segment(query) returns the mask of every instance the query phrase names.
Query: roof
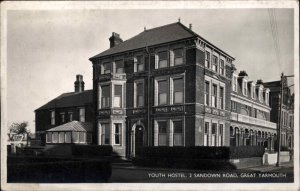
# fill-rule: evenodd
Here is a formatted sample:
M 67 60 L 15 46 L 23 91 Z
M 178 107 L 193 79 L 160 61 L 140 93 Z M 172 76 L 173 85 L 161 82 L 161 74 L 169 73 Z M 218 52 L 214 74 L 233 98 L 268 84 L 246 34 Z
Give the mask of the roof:
M 263 83 L 263 85 L 265 88 L 269 88 L 271 92 L 279 92 L 280 90 L 281 85 L 280 87 L 280 81 L 270 81 L 272 82 L 267 82 Z
M 137 35 L 121 43 L 94 56 L 89 59 L 92 60 L 96 58 L 97 58 L 114 54 L 124 52 L 131 50 L 139 49 L 144 47 L 156 45 L 174 41 L 195 37 L 199 37 L 201 38 L 215 48 L 219 50 L 234 59 L 234 58 L 224 52 L 216 47 L 200 36 L 179 22 L 175 22 L 177 23 L 173 23 L 166 25 L 143 31 Z
M 56 127 L 52 128 L 46 131 L 51 132 L 57 132 L 64 131 L 81 132 L 91 132 L 92 130 L 92 123 L 86 122 L 73 121 L 66 123 Z
M 56 108 L 72 107 L 77 106 L 83 106 L 87 104 L 92 104 L 93 100 L 93 90 L 85 90 L 87 91 L 79 92 L 74 92 L 64 93 L 50 101 L 36 110 L 40 110 Z

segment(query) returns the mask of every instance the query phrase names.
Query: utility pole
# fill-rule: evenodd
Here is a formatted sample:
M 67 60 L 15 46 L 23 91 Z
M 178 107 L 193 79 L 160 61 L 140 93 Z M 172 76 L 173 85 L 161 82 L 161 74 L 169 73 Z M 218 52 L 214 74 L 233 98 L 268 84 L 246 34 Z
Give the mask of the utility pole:
M 279 111 L 279 117 L 277 132 L 277 146 L 278 150 L 277 157 L 277 161 L 276 166 L 279 167 L 280 165 L 280 157 L 281 141 L 281 135 L 282 119 L 282 112 L 283 96 L 283 85 L 284 75 L 282 72 L 281 77 L 281 82 L 280 93 L 279 108 L 280 106 Z

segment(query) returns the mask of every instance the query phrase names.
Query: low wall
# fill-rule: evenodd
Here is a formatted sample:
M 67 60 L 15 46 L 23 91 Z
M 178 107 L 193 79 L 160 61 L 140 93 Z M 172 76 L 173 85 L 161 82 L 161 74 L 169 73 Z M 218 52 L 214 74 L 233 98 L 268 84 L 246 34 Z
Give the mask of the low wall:
M 238 169 L 251 167 L 260 166 L 263 164 L 262 161 L 262 157 L 253 157 L 249 158 L 245 158 L 235 159 L 231 159 L 228 161 L 232 164 Z
M 277 163 L 277 152 L 275 153 L 265 153 L 263 157 L 263 164 L 266 165 L 272 165 Z M 280 162 L 282 163 L 291 161 L 290 160 L 290 155 L 289 151 L 281 151 L 280 154 Z

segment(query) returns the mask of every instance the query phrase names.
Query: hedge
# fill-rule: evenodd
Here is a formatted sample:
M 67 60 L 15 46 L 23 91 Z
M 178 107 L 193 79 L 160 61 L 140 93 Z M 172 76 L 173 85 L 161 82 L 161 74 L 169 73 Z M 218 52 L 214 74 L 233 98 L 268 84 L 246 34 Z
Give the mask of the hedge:
M 112 154 L 112 146 L 108 145 L 72 145 L 71 150 L 72 148 L 72 155 L 77 156 L 111 156 Z

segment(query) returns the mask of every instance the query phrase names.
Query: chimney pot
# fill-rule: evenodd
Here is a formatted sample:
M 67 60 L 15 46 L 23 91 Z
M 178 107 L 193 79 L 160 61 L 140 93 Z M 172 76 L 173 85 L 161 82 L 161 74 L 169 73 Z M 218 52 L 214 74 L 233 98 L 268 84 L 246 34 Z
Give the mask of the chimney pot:
M 76 81 L 74 83 L 75 92 L 83 92 L 84 90 L 84 85 L 83 76 L 79 74 L 77 75 L 76 76 Z
M 189 29 L 192 30 L 192 24 L 189 24 Z

